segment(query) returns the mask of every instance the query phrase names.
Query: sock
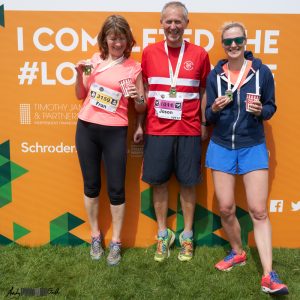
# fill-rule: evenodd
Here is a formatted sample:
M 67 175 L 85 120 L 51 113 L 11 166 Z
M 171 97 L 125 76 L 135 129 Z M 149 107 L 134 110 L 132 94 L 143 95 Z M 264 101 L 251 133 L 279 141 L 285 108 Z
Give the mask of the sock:
M 111 240 L 111 244 L 113 245 L 113 244 L 121 246 L 121 241 L 115 241 Z
M 165 238 L 168 236 L 168 232 L 166 228 L 165 230 L 162 230 L 158 232 L 158 237 Z
M 188 232 L 184 231 L 182 237 L 184 239 L 192 239 L 193 237 L 193 231 L 192 230 L 190 231 L 186 231 Z
M 100 232 L 96 235 L 91 234 L 91 237 L 94 238 L 100 238 L 101 240 L 101 233 Z

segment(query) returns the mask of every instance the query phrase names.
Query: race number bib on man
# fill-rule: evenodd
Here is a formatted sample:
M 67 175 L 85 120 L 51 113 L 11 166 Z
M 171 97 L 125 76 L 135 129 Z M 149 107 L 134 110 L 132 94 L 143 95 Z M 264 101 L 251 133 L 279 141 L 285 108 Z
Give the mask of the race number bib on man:
M 159 118 L 175 120 L 181 120 L 183 103 L 183 98 L 182 98 L 178 96 L 175 98 L 171 97 L 167 97 L 164 95 L 160 96 L 155 96 L 154 106 L 156 114 Z
M 116 112 L 117 109 L 122 95 L 123 94 L 119 92 L 108 88 L 103 86 L 96 83 L 91 84 L 90 93 L 90 103 L 94 106 L 101 109 L 106 110 L 110 112 Z

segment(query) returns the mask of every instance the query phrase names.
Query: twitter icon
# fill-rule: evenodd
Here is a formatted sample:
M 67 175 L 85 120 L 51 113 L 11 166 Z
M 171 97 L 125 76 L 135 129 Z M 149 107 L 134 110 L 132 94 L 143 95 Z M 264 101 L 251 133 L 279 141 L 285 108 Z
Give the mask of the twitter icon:
M 293 203 L 295 202 L 291 202 L 292 211 L 299 211 L 300 209 L 300 201 L 297 202 Z

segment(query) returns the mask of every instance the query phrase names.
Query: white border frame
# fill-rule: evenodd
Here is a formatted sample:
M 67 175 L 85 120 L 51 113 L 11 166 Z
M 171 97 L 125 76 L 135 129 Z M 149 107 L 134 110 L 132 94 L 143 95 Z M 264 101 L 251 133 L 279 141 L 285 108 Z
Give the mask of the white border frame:
M 0 5 L 4 4 L 4 9 L 8 11 L 91 11 L 125 12 L 160 12 L 164 4 L 170 1 L 166 0 L 0 0 Z M 249 1 L 241 0 L 183 0 L 182 1 L 191 13 L 236 13 L 259 14 L 300 14 L 300 0 L 251 0 Z

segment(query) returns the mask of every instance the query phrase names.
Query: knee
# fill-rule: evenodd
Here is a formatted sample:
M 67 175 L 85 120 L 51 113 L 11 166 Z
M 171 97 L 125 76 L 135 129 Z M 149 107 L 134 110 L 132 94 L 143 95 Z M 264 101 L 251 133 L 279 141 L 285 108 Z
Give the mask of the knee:
M 110 204 L 116 206 L 120 205 L 125 203 L 125 190 L 124 188 L 118 189 L 111 189 L 111 187 L 108 191 L 109 198 L 110 200 Z
M 249 212 L 253 221 L 263 221 L 267 219 L 268 218 L 268 214 L 266 209 L 251 209 Z
M 164 194 L 168 192 L 168 186 L 165 182 L 165 184 L 157 185 L 152 186 L 153 190 L 154 193 L 159 195 Z
M 91 198 L 95 198 L 99 196 L 101 188 L 101 182 L 94 180 L 92 180 L 84 179 L 84 193 L 87 197 Z
M 111 205 L 112 205 L 116 206 L 121 205 L 125 203 L 125 197 L 123 196 L 110 196 L 110 201 Z
M 84 192 L 85 196 L 89 197 L 90 198 L 94 198 L 98 197 L 100 193 L 100 189 L 98 188 L 94 188 L 84 187 Z
M 119 182 L 113 181 L 115 182 L 108 182 L 108 195 L 110 200 L 110 204 L 113 205 L 117 206 L 125 203 L 125 188 L 123 182 Z
M 185 195 L 189 195 L 187 196 L 195 194 L 196 190 L 196 187 L 194 186 L 189 186 L 181 185 L 180 188 L 180 193 L 185 196 Z
M 221 207 L 220 208 L 220 213 L 221 217 L 226 219 L 231 217 L 234 216 L 235 216 L 235 206 L 223 206 Z

